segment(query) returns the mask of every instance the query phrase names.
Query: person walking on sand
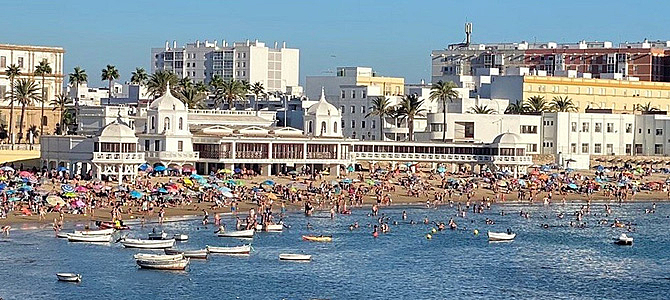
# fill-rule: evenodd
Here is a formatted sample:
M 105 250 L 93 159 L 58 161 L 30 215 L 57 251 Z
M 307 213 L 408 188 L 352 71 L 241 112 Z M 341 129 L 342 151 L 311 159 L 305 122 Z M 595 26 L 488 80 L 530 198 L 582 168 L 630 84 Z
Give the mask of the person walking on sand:
M 159 220 L 159 224 L 161 224 L 162 225 L 164 220 L 164 216 L 165 212 L 163 207 L 161 207 L 158 214 Z

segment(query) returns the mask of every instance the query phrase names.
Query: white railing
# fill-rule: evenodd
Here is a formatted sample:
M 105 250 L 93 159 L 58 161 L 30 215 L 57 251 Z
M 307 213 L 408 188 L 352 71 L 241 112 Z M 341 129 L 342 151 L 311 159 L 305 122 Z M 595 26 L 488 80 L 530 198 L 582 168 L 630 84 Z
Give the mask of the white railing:
M 199 159 L 199 152 L 189 152 L 167 151 L 151 151 L 146 153 L 146 157 L 151 159 L 172 160 L 194 160 Z
M 130 162 L 145 162 L 145 154 L 141 152 L 129 153 L 107 152 L 93 152 L 93 161 L 107 161 Z
M 234 110 L 216 110 L 212 109 L 208 110 L 203 110 L 189 109 L 189 114 L 195 114 L 216 115 L 249 115 L 254 116 L 258 113 L 256 111 Z
M 360 152 L 354 152 L 353 155 L 355 160 L 377 160 L 400 161 L 420 161 L 443 162 L 475 162 L 479 163 L 492 162 L 527 163 L 532 163 L 532 157 L 528 156 L 500 156 L 482 155 L 460 154 L 434 154 L 412 153 L 392 153 Z

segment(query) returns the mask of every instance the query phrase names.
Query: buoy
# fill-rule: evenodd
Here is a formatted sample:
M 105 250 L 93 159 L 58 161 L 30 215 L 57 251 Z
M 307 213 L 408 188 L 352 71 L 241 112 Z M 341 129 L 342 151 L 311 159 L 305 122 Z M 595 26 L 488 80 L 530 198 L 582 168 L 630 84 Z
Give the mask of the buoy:
M 479 232 L 476 228 L 473 233 L 475 234 L 473 235 L 478 235 L 479 233 Z
M 436 233 L 438 231 L 434 228 L 432 228 L 431 232 L 434 233 Z
M 426 239 L 430 240 L 432 237 L 432 235 L 430 234 L 426 234 Z

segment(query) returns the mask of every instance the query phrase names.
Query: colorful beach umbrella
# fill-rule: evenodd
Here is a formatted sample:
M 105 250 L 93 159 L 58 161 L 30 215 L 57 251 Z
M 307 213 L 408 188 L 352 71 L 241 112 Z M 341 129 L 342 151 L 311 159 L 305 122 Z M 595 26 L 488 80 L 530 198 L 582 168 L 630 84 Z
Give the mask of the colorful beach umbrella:
M 65 185 L 61 185 L 61 190 L 66 193 L 74 192 L 75 191 L 74 187 L 70 186 L 72 185 L 63 184 Z
M 274 186 L 275 185 L 275 181 L 271 180 L 266 180 L 264 181 L 260 184 L 265 185 Z
M 87 188 L 83 186 L 79 186 L 75 188 L 75 191 L 78 192 L 83 193 L 88 192 L 88 188 Z
M 8 166 L 3 166 L 5 167 L 1 167 L 0 170 L 7 172 L 11 172 L 15 171 L 12 167 Z
M 51 195 L 46 198 L 46 202 L 51 206 L 62 205 L 60 206 L 65 205 L 65 201 L 60 197 L 56 195 Z
M 160 172 L 167 170 L 168 169 L 164 166 L 159 166 L 161 165 L 157 166 L 153 169 L 155 170 L 153 171 Z
M 32 176 L 33 174 L 27 171 L 21 171 L 19 174 L 20 177 L 24 178 L 28 178 Z

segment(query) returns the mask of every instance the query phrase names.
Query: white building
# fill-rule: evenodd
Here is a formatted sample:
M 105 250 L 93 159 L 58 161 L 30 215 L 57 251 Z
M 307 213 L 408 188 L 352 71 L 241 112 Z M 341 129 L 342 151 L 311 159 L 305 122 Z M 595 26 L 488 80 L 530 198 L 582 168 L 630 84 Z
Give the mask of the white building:
M 4 71 L 11 65 L 15 65 L 19 67 L 21 75 L 15 79 L 26 78 L 33 78 L 38 83 L 41 89 L 41 76 L 34 76 L 35 69 L 43 59 L 47 61 L 52 70 L 51 74 L 45 74 L 45 93 L 47 100 L 44 104 L 48 107 L 51 100 L 55 99 L 55 95 L 61 94 L 64 80 L 63 63 L 65 49 L 58 47 L 33 46 L 23 45 L 0 44 L 0 105 L 5 106 L 10 105 L 7 96 L 10 89 L 10 85 L 9 78 Z
M 226 80 L 233 79 L 246 81 L 250 83 L 261 82 L 268 92 L 278 91 L 287 92 L 289 88 L 299 86 L 299 49 L 287 48 L 284 42 L 280 46 L 276 42 L 273 47 L 266 46 L 263 42 L 255 41 L 235 42 L 231 46 L 224 40 L 219 45 L 217 40 L 211 43 L 208 41 L 191 43 L 178 47 L 175 40 L 171 48 L 167 41 L 164 48 L 151 48 L 152 73 L 158 70 L 169 70 L 181 78 L 189 77 L 195 82 L 209 82 L 215 74 Z
M 315 104 L 309 107 L 305 113 L 304 120 L 305 124 L 304 126 L 306 135 L 314 137 L 343 137 L 340 123 L 343 121 L 339 110 L 334 106 L 326 101 L 325 93 L 322 89 L 322 92 L 319 101 Z

